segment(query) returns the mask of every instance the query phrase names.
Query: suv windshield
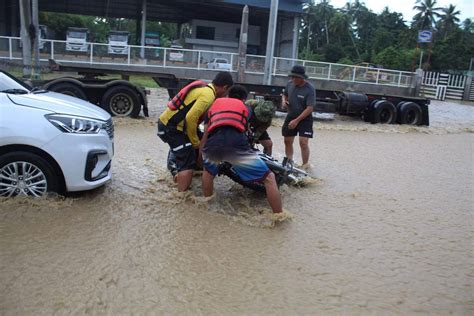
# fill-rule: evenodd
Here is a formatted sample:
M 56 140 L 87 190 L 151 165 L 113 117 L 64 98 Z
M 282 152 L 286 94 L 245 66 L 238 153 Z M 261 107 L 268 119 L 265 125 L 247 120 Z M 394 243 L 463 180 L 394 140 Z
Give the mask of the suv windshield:
M 1 71 L 0 72 L 0 92 L 13 93 L 28 93 L 30 90 L 25 83 L 21 83 L 16 79 Z

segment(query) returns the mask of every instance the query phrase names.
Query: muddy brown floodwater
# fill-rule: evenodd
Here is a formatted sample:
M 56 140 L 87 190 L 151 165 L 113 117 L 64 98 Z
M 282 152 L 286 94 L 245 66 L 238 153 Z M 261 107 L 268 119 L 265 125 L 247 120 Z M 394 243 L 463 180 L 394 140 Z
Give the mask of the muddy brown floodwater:
M 114 179 L 102 189 L 61 198 L 0 200 L 0 315 L 100 314 L 180 314 L 227 315 L 254 314 L 405 315 L 409 314 L 470 315 L 474 313 L 473 280 L 473 106 L 436 102 L 431 107 L 432 127 L 417 127 L 372 125 L 352 119 L 325 116 L 315 122 L 316 138 L 311 141 L 311 161 L 316 182 L 302 188 L 282 187 L 284 208 L 294 217 L 274 225 L 268 215 L 268 205 L 262 196 L 244 189 L 224 178 L 217 178 L 216 196 L 207 202 L 200 192 L 199 177 L 195 177 L 192 192 L 178 195 L 165 168 L 166 146 L 155 136 L 155 122 L 165 99 L 162 90 L 156 90 L 153 99 L 150 119 L 116 119 L 115 156 L 113 164 Z M 270 129 L 278 158 L 282 156 L 283 146 L 280 132 L 281 118 Z

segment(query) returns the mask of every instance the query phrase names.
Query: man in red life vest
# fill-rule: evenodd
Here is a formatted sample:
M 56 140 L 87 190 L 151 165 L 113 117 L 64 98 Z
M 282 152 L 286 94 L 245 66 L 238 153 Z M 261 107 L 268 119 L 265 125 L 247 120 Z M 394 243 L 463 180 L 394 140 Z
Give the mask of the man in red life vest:
M 190 187 L 192 180 L 193 170 L 196 166 L 197 156 L 197 149 L 199 148 L 200 142 L 197 131 L 200 124 L 205 114 L 216 98 L 225 96 L 229 87 L 233 85 L 233 80 L 231 74 L 227 72 L 219 72 L 215 77 L 211 84 L 206 84 L 202 82 L 194 82 L 182 89 L 177 96 L 172 99 L 164 112 L 160 115 L 158 123 L 158 135 L 164 142 L 168 144 L 175 156 L 178 173 L 174 175 L 174 179 L 178 186 L 178 191 L 185 191 Z
M 230 88 L 228 98 L 221 98 L 216 100 L 210 108 L 205 119 L 205 132 L 201 144 L 204 162 L 204 169 L 202 179 L 202 187 L 204 196 L 211 196 L 213 193 L 213 182 L 218 170 L 218 164 L 222 162 L 229 162 L 243 181 L 254 182 L 262 182 L 265 186 L 268 201 L 274 213 L 278 213 L 282 212 L 282 204 L 276 181 L 275 176 L 266 165 L 250 147 L 246 133 L 250 112 L 248 107 L 243 103 L 247 97 L 247 92 L 244 87 L 237 85 Z

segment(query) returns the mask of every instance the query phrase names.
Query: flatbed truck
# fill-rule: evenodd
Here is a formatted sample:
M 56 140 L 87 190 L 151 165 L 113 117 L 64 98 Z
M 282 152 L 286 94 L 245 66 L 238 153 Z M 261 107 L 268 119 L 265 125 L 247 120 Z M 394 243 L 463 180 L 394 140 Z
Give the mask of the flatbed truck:
M 145 90 L 134 85 L 127 81 L 130 75 L 145 74 L 138 71 L 107 70 L 81 66 L 62 66 L 50 60 L 50 67 L 58 71 L 77 72 L 82 78 L 74 78 L 68 77 L 34 83 L 35 86 L 40 86 L 44 89 L 68 94 L 87 100 L 102 107 L 113 115 L 137 117 L 142 109 L 144 115 L 148 116 L 147 98 Z M 431 101 L 427 98 L 378 94 L 370 94 L 361 92 L 325 90 L 316 89 L 316 105 L 313 111 L 324 113 L 334 113 L 350 116 L 358 116 L 370 123 L 420 125 L 429 126 L 429 113 L 428 106 Z M 281 110 L 281 96 L 285 87 L 280 86 L 239 83 L 247 88 L 251 96 L 273 101 L 277 108 Z M 189 78 L 179 78 L 170 74 L 158 73 L 148 74 L 162 87 L 167 89 L 170 99 L 183 87 L 195 79 Z M 98 78 L 108 74 L 120 74 L 124 80 L 114 79 L 110 81 Z

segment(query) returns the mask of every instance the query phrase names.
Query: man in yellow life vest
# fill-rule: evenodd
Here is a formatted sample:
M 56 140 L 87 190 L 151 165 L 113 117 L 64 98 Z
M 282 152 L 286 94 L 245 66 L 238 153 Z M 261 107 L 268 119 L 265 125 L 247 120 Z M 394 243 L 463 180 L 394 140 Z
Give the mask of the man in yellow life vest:
M 218 165 L 222 162 L 227 162 L 231 164 L 233 169 L 238 175 L 242 181 L 249 182 L 259 182 L 264 184 L 268 201 L 274 213 L 278 213 L 282 212 L 282 203 L 275 176 L 265 163 L 250 147 L 248 138 L 246 134 L 249 118 L 251 116 L 249 108 L 243 103 L 247 97 L 247 92 L 243 86 L 235 85 L 229 89 L 229 97 L 216 100 L 210 108 L 205 119 L 205 132 L 201 144 L 204 161 L 204 169 L 202 179 L 202 188 L 204 196 L 211 196 L 213 193 L 213 182 L 215 177 L 218 173 Z
M 204 115 L 216 98 L 225 96 L 229 87 L 233 85 L 233 80 L 231 74 L 227 72 L 219 72 L 210 85 L 203 82 L 194 82 L 184 88 L 171 100 L 166 109 L 160 116 L 158 122 L 158 137 L 169 145 L 170 149 L 176 157 L 176 164 L 178 171 L 174 178 L 178 186 L 178 191 L 185 191 L 191 186 L 193 170 L 196 166 L 197 156 L 197 150 L 201 144 L 198 135 L 198 126 L 202 121 Z

